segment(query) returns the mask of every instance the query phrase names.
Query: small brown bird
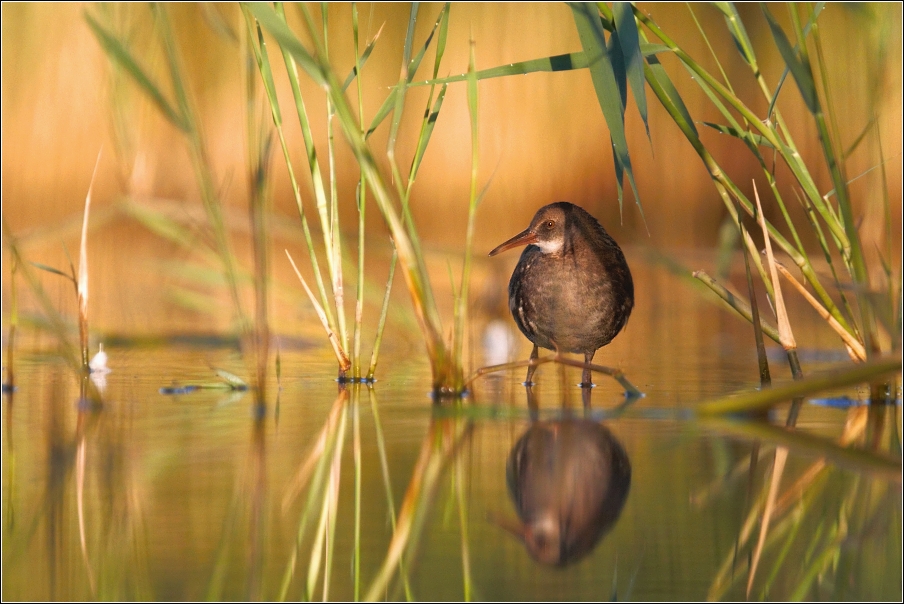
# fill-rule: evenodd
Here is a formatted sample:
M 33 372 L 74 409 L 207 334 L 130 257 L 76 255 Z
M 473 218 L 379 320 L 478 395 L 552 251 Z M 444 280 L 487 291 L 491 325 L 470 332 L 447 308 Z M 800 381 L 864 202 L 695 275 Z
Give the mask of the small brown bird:
M 560 352 L 584 353 L 585 363 L 590 363 L 597 350 L 610 342 L 626 324 L 634 305 L 633 280 L 622 250 L 595 218 L 578 206 L 564 201 L 544 206 L 535 215 L 528 228 L 492 250 L 490 256 L 520 245 L 526 245 L 509 283 L 509 306 L 515 321 L 522 333 L 534 344 L 530 359 L 538 358 L 538 346 Z M 581 387 L 592 387 L 590 370 L 584 368 Z M 529 366 L 526 379 L 529 385 L 536 366 Z
M 530 555 L 541 563 L 560 566 L 577 561 L 591 551 L 605 533 L 615 525 L 627 498 L 631 481 L 631 468 L 628 456 L 623 447 L 603 425 L 584 419 L 575 420 L 535 422 L 514 446 L 508 459 L 506 473 L 508 489 L 522 524 L 511 530 L 523 540 Z

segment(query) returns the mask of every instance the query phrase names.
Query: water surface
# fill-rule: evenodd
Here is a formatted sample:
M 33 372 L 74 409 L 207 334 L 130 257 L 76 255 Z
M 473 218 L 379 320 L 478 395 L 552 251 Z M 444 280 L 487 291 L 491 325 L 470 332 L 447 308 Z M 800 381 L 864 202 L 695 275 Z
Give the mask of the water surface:
M 618 384 L 600 375 L 588 409 L 583 408 L 578 369 L 539 368 L 531 413 L 522 369 L 479 379 L 471 396 L 459 404 L 434 404 L 427 394 L 429 375 L 415 336 L 388 344 L 376 385 L 339 388 L 328 348 L 319 345 L 283 347 L 281 383 L 271 376 L 264 412 L 259 414 L 251 392 L 204 389 L 181 395 L 162 394 L 164 386 L 217 382 L 212 367 L 248 376 L 235 349 L 198 343 L 108 346 L 110 361 L 102 409 L 79 403 L 79 382 L 62 363 L 26 347 L 17 354 L 17 389 L 3 404 L 3 599 L 350 599 L 366 597 L 431 600 L 680 600 L 745 598 L 752 553 L 760 531 L 761 507 L 772 481 L 776 442 L 745 430 L 746 423 L 696 421 L 689 412 L 702 400 L 759 385 L 749 327 L 717 308 L 661 269 L 640 264 L 635 270 L 640 302 L 625 332 L 596 356 L 597 363 L 621 367 L 646 396 L 627 405 Z M 749 596 L 754 599 L 898 600 L 901 596 L 901 480 L 868 464 L 842 463 L 811 448 L 791 446 L 779 486 L 779 496 Z M 601 536 L 577 554 L 560 547 L 557 565 L 539 563 L 529 551 L 515 503 L 559 489 L 575 501 L 598 488 L 594 454 L 602 447 L 618 446 L 628 458 L 630 476 L 622 502 L 603 519 L 584 522 Z M 842 409 L 805 403 L 797 423 L 798 430 L 835 442 L 862 424 L 852 446 L 900 455 L 901 406 Z M 799 320 L 803 351 L 835 351 L 838 346 L 804 313 Z M 514 448 L 529 433 L 532 479 L 506 484 Z M 574 535 L 582 523 L 553 509 L 557 529 Z M 543 466 L 572 468 L 578 480 L 555 482 Z M 812 354 L 806 372 L 832 366 L 834 356 Z M 772 361 L 776 381 L 788 378 L 780 353 Z M 787 404 L 763 421 L 783 427 Z M 517 333 L 515 358 L 527 358 L 528 343 Z M 316 455 L 318 436 L 324 435 L 325 455 Z M 478 333 L 488 317 L 476 317 L 473 330 Z M 575 444 L 575 432 L 596 435 Z M 844 393 L 857 400 L 865 394 L 853 388 Z M 481 350 L 473 351 L 474 366 L 482 363 Z M 606 445 L 593 444 L 605 432 Z

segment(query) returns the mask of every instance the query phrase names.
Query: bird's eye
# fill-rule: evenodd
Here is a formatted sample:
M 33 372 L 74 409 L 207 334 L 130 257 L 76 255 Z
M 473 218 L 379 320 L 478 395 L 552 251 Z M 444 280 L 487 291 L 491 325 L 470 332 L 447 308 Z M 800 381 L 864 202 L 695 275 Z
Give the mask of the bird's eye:
M 554 228 L 555 224 L 555 221 L 551 220 L 547 220 L 549 221 L 546 221 L 545 226 L 546 228 L 550 229 Z

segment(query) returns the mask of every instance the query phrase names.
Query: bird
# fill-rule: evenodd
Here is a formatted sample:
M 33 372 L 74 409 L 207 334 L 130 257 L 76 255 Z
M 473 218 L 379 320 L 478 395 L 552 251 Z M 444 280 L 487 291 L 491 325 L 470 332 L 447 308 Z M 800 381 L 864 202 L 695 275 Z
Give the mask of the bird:
M 597 350 L 610 343 L 626 324 L 634 306 L 634 287 L 631 273 L 621 248 L 594 217 L 581 207 L 566 201 L 561 201 L 541 207 L 533 217 L 528 228 L 488 252 L 490 257 L 520 245 L 526 245 L 509 281 L 509 308 L 519 329 L 534 344 L 530 359 L 538 359 L 538 347 L 558 352 L 583 353 L 585 361 L 581 387 L 592 387 L 590 364 Z M 536 365 L 529 364 L 525 384 L 531 385 Z
M 586 419 L 569 419 L 561 421 L 538 421 L 533 423 L 512 448 L 506 465 L 506 483 L 520 521 L 515 527 L 503 526 L 522 539 L 530 555 L 543 564 L 562 566 L 575 562 L 588 554 L 617 521 L 627 499 L 631 482 L 631 465 L 626 451 L 605 426 Z

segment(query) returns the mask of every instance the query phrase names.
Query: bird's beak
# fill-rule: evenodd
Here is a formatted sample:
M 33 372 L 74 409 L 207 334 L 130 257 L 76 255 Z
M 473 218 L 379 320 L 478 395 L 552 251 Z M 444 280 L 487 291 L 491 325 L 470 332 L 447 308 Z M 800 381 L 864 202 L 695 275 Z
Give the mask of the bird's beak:
M 496 514 L 491 512 L 488 516 L 488 520 L 524 543 L 525 534 L 527 529 L 520 521 L 508 518 L 500 514 Z
M 537 235 L 528 228 L 495 248 L 489 252 L 489 256 L 493 256 L 501 252 L 518 246 L 536 243 L 538 239 Z

